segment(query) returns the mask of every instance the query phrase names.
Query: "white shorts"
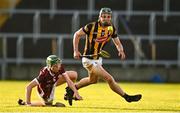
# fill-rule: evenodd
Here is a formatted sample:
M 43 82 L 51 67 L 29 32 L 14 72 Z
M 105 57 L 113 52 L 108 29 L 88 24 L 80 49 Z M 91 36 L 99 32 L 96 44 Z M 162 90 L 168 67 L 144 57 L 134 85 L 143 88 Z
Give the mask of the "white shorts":
M 102 65 L 102 60 L 101 56 L 100 58 L 96 60 L 92 59 L 89 59 L 85 57 L 83 57 L 82 60 L 83 67 L 87 69 L 88 71 L 92 71 L 93 68 L 97 67 L 97 65 Z M 90 70 L 89 67 L 92 66 L 92 67 Z
M 57 83 L 56 82 L 53 86 L 53 87 L 50 94 L 45 94 L 43 90 L 42 91 L 41 87 L 37 86 L 37 91 L 38 95 L 42 98 L 45 103 L 45 104 L 49 105 L 47 104 L 52 104 L 52 103 L 54 99 L 55 90 L 56 86 Z M 48 96 L 47 95 L 49 96 L 49 98 L 45 99 L 44 98 L 43 99 L 44 95 Z M 36 82 L 39 84 L 38 80 L 35 78 Z M 38 89 L 39 89 L 39 90 L 38 91 Z

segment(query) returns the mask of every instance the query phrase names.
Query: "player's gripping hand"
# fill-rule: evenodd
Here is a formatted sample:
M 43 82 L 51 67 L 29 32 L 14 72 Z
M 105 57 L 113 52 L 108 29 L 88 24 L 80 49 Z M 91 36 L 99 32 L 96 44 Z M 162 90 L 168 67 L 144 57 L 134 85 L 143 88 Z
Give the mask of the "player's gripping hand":
M 126 56 L 124 52 L 125 51 L 119 51 L 118 56 L 122 59 L 120 60 L 124 60 Z
M 20 105 L 32 106 L 30 102 L 26 102 L 21 99 L 18 99 L 17 103 Z
M 81 96 L 80 97 L 79 93 L 75 92 L 73 96 L 75 100 L 83 100 Z
M 81 57 L 81 53 L 78 51 L 74 51 L 74 59 L 80 59 Z

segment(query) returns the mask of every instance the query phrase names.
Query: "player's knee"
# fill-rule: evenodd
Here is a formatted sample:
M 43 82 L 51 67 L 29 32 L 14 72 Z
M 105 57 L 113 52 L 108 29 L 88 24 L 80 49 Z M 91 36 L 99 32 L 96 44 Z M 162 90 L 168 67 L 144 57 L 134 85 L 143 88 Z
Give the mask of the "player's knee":
M 73 81 L 75 81 L 77 79 L 78 75 L 76 71 L 69 71 L 67 72 L 69 76 L 69 78 Z
M 75 81 L 76 80 L 78 76 L 77 72 L 73 71 L 72 73 L 72 77 L 71 80 Z
M 96 79 L 92 79 L 88 82 L 91 84 L 96 84 L 97 82 L 97 80 Z
M 114 81 L 115 80 L 111 77 L 107 77 L 106 80 L 109 84 L 113 83 Z

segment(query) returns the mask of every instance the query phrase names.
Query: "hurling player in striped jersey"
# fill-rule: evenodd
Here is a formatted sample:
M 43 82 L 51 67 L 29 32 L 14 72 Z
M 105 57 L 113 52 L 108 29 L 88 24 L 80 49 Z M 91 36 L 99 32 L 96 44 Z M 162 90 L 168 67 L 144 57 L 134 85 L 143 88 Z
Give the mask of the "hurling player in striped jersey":
M 88 73 L 88 77 L 83 78 L 78 82 L 75 85 L 77 89 L 79 89 L 87 86 L 93 84 L 97 83 L 99 78 L 103 78 L 108 84 L 112 91 L 113 91 L 122 97 L 128 102 L 136 102 L 140 100 L 142 96 L 141 94 L 130 95 L 121 88 L 114 79 L 112 75 L 107 71 L 103 68 L 102 63 L 103 58 L 99 55 L 98 55 L 104 48 L 107 43 L 111 40 L 112 40 L 117 50 L 117 55 L 121 58 L 119 59 L 124 60 L 126 56 L 124 51 L 123 46 L 118 35 L 115 27 L 112 22 L 112 10 L 109 8 L 105 7 L 101 9 L 99 13 L 99 17 L 98 21 L 91 22 L 82 27 L 74 33 L 73 41 L 74 57 L 76 59 L 82 59 L 82 63 L 84 68 L 86 69 Z M 79 40 L 85 37 L 85 42 L 83 55 L 80 53 L 79 48 Z M 80 56 L 86 56 L 84 57 L 80 58 L 82 57 Z M 93 56 L 88 56 L 88 55 L 92 55 Z

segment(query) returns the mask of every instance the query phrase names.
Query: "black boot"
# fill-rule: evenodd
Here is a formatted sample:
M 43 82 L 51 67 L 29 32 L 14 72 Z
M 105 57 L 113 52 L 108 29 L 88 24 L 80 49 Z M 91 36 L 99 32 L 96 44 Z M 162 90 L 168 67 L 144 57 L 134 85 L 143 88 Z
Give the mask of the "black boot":
M 123 96 L 127 102 L 135 102 L 140 100 L 142 96 L 141 94 L 134 95 L 130 95 L 126 94 Z

